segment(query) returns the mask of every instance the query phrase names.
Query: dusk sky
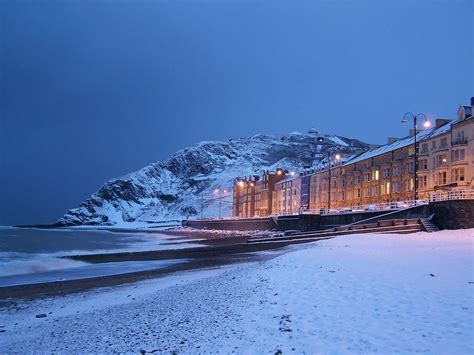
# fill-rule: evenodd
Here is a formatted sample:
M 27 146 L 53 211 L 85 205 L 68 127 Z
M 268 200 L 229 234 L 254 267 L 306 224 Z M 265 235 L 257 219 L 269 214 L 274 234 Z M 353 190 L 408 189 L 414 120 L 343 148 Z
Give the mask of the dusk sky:
M 369 143 L 386 143 L 386 136 L 405 136 L 409 128 L 399 122 L 405 111 L 425 112 L 430 117 L 454 117 L 459 104 L 467 104 L 474 94 L 473 7 L 471 0 L 422 1 L 179 1 L 18 1 L 2 0 L 0 6 L 0 224 L 53 223 L 68 209 L 77 206 L 108 180 L 141 168 L 150 163 L 165 159 L 177 150 L 203 140 L 222 140 L 259 133 L 283 134 L 315 127 L 318 131 L 356 138 Z

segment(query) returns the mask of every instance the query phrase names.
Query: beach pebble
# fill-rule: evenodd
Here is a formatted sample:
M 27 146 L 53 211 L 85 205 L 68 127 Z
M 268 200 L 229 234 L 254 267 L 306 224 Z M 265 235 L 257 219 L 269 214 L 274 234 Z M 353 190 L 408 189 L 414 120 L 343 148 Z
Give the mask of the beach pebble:
M 38 314 L 37 313 L 36 318 L 44 318 L 48 316 L 45 314 Z

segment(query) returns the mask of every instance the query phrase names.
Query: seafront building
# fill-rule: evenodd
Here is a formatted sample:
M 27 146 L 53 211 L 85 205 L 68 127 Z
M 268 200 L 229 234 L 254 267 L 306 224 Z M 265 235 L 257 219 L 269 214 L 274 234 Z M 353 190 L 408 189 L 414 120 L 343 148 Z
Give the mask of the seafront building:
M 387 144 L 351 157 L 344 157 L 339 162 L 299 174 L 292 174 L 282 168 L 272 172 L 264 172 L 262 179 L 257 176 L 236 180 L 234 187 L 234 203 L 233 216 L 238 217 L 247 217 L 304 213 L 322 213 L 385 207 L 402 207 L 413 202 L 415 185 L 415 162 L 417 157 L 417 200 L 426 200 L 441 192 L 452 194 L 460 194 L 474 189 L 474 98 L 471 98 L 471 106 L 460 106 L 457 112 L 457 120 L 436 119 L 432 128 L 418 132 L 411 131 L 409 136 L 401 139 L 390 138 Z M 415 156 L 415 133 L 417 142 L 417 153 Z

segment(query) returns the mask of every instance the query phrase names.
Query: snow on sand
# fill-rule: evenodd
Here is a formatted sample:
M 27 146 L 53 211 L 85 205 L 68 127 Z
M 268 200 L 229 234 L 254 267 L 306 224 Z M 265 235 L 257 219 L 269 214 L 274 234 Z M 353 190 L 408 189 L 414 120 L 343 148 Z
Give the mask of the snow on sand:
M 159 351 L 187 353 L 217 352 L 258 353 L 292 352 L 321 353 L 375 352 L 390 353 L 430 352 L 451 354 L 474 353 L 474 229 L 405 235 L 352 235 L 310 244 L 291 247 L 291 251 L 273 259 L 257 263 L 235 265 L 221 269 L 184 273 L 131 285 L 48 299 L 17 303 L 0 311 L 0 353 L 20 352 L 120 352 Z M 44 318 L 35 318 L 39 314 L 46 314 Z

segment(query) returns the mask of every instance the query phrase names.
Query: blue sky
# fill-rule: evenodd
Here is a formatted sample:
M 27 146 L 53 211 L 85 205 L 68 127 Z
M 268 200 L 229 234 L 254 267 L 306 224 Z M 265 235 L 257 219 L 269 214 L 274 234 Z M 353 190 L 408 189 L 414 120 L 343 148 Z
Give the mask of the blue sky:
M 357 138 L 370 143 L 384 143 L 387 136 L 404 136 L 407 129 L 399 123 L 405 111 L 423 112 L 433 117 L 454 117 L 459 104 L 469 104 L 469 98 L 474 95 L 472 2 L 468 0 L 422 1 L 165 1 L 5 1 L 0 2 L 0 159 L 0 224 L 39 223 L 54 222 L 67 209 L 76 206 L 109 179 L 138 169 L 152 162 L 165 159 L 176 150 L 202 140 L 222 140 L 259 133 L 280 134 L 316 128 L 322 132 Z

